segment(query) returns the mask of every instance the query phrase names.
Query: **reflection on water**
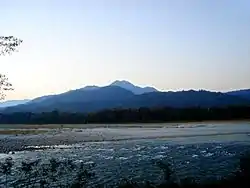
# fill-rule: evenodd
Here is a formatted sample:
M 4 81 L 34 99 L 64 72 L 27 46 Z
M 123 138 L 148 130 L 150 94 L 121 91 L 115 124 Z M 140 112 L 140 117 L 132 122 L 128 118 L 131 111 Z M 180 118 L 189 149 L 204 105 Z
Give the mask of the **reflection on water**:
M 199 180 L 206 178 L 219 178 L 224 175 L 228 175 L 237 169 L 240 155 L 250 150 L 249 142 L 226 142 L 222 143 L 216 142 L 215 143 L 179 144 L 174 143 L 164 140 L 139 140 L 137 141 L 103 142 L 99 143 L 90 143 L 78 144 L 70 146 L 53 146 L 53 148 L 49 148 L 46 146 L 41 148 L 37 147 L 32 151 L 24 151 L 11 155 L 17 163 L 25 159 L 41 159 L 45 161 L 53 157 L 61 160 L 69 158 L 77 162 L 82 161 L 86 164 L 96 164 L 93 170 L 96 174 L 95 182 L 91 182 L 94 184 L 106 183 L 111 184 L 125 178 L 140 181 L 147 180 L 160 181 L 162 177 L 158 175 L 162 173 L 155 163 L 160 160 L 165 161 L 171 164 L 171 166 L 180 177 L 194 177 Z

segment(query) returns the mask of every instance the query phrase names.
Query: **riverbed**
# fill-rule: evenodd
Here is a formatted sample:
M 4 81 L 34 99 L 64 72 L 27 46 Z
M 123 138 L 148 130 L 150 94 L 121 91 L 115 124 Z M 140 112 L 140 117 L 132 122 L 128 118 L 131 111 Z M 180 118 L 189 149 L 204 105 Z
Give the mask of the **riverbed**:
M 198 180 L 213 179 L 218 179 L 231 174 L 239 168 L 239 160 L 242 155 L 250 151 L 250 123 L 239 123 L 215 124 L 217 123 L 205 124 L 174 125 L 174 127 L 164 126 L 159 127 L 133 128 L 129 127 L 115 128 L 88 128 L 82 129 L 78 127 L 76 128 L 57 130 L 50 130 L 45 133 L 37 135 L 1 135 L 0 139 L 7 141 L 7 143 L 16 144 L 9 152 L 0 154 L 0 161 L 7 157 L 12 157 L 17 163 L 26 160 L 35 160 L 40 159 L 44 161 L 54 158 L 61 160 L 70 159 L 76 162 L 81 162 L 85 164 L 95 164 L 91 170 L 96 173 L 96 178 L 89 184 L 93 186 L 102 184 L 111 185 L 123 179 L 131 179 L 137 181 L 143 181 L 148 180 L 157 182 L 161 181 L 163 177 L 163 173 L 157 165 L 158 161 L 169 163 L 177 176 L 182 178 L 191 177 Z M 22 148 L 17 146 L 22 144 Z

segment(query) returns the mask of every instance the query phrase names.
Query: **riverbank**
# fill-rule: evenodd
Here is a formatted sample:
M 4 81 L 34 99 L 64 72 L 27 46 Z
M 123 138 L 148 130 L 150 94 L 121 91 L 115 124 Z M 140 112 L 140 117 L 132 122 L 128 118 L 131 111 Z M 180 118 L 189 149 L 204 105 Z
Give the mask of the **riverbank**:
M 249 124 L 250 126 L 250 119 L 244 119 L 240 120 L 222 120 L 214 121 L 216 120 L 196 121 L 180 121 L 164 123 L 165 122 L 151 123 L 103 123 L 95 124 L 97 123 L 81 124 L 0 124 L 0 130 L 3 129 L 50 129 L 75 128 L 79 128 L 83 129 L 88 128 L 157 128 L 170 127 L 168 128 L 177 127 L 179 126 L 186 127 L 204 125 L 214 124 L 217 125 L 240 124 Z
M 126 126 L 109 127 L 103 128 L 96 126 L 96 128 L 79 127 L 63 128 L 59 128 L 49 129 L 44 127 L 42 128 L 36 128 L 32 131 L 30 127 L 28 130 L 29 134 L 18 134 L 18 129 L 15 129 L 14 134 L 10 133 L 13 132 L 9 130 L 10 134 L 4 134 L 0 134 L 0 153 L 6 153 L 14 151 L 27 150 L 27 146 L 44 146 L 65 145 L 69 145 L 78 143 L 110 141 L 132 140 L 149 139 L 165 139 L 170 141 L 183 142 L 213 142 L 217 140 L 224 141 L 230 140 L 235 141 L 250 141 L 250 122 L 229 122 L 225 123 L 219 122 L 220 123 L 194 124 L 179 124 L 175 125 L 165 124 L 150 126 L 146 124 L 141 124 L 141 127 L 137 127 L 130 124 Z M 19 129 L 21 133 L 25 129 Z M 5 129 L 5 133 L 9 133 Z

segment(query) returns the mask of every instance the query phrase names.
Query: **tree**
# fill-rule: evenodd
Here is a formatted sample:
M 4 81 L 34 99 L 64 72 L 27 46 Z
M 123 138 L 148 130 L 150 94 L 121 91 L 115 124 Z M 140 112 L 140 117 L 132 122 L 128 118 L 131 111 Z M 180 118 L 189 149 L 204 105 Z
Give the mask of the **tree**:
M 18 48 L 23 41 L 15 37 L 11 36 L 0 36 L 0 56 L 2 55 L 11 54 L 13 52 L 17 51 Z
M 10 54 L 13 52 L 17 51 L 17 50 L 19 46 L 22 42 L 23 41 L 15 37 L 11 36 L 0 36 L 0 56 Z M 2 98 L 3 100 L 5 96 L 4 91 L 11 90 L 13 89 L 11 84 L 8 82 L 8 78 L 4 75 L 0 73 L 0 101 Z
M 0 75 L 0 100 L 4 99 L 5 97 L 4 91 L 13 90 L 12 85 L 12 84 L 8 82 L 8 79 L 5 75 L 1 74 Z

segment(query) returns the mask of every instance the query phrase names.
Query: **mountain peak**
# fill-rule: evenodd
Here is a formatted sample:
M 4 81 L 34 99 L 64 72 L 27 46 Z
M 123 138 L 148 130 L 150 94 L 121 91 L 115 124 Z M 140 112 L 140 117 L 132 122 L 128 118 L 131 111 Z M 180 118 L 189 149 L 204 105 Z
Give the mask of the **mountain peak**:
M 117 80 L 113 82 L 109 85 L 114 86 L 121 86 L 125 85 L 132 86 L 136 86 L 128 81 L 124 80 Z
M 142 94 L 152 92 L 157 92 L 157 90 L 155 88 L 151 87 L 140 87 L 133 84 L 128 81 L 124 80 L 118 80 L 114 81 L 112 84 L 111 82 L 111 86 L 117 86 L 123 88 L 132 92 L 135 94 Z

